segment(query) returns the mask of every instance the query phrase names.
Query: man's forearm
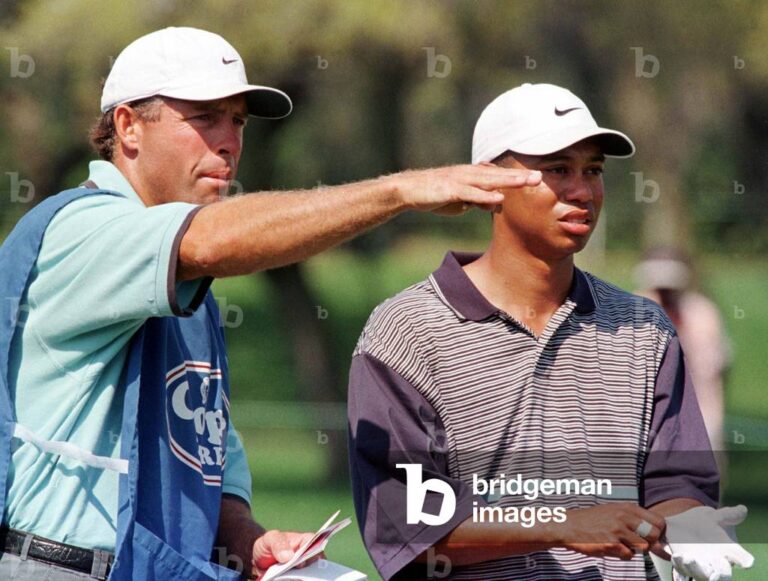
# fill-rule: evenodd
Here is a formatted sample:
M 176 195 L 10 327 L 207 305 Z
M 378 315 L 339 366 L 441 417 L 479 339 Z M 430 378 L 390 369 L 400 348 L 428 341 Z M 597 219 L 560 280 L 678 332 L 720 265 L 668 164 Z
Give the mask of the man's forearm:
M 610 556 L 625 559 L 631 558 L 637 550 L 646 551 L 653 548 L 664 527 L 663 516 L 632 503 L 607 503 L 581 509 L 568 509 L 566 521 L 541 523 L 527 528 L 515 523 L 475 523 L 469 518 L 433 546 L 433 550 L 450 559 L 454 565 L 465 565 L 558 547 L 568 548 L 591 556 Z M 659 505 L 661 511 L 683 511 L 689 499 L 677 499 Z M 635 531 L 641 521 L 647 522 L 653 526 L 647 537 L 640 537 Z M 418 562 L 426 562 L 430 554 L 426 552 L 418 557 Z
M 434 552 L 448 558 L 452 564 L 458 566 L 469 565 L 491 560 L 553 548 L 559 544 L 550 526 L 542 523 L 528 529 L 518 524 L 502 523 L 476 523 L 470 517 L 431 547 Z M 429 551 L 416 558 L 417 562 L 427 562 L 429 558 Z
M 528 529 L 517 524 L 499 523 L 474 523 L 470 517 L 432 547 L 435 553 L 448 558 L 452 564 L 458 566 L 475 564 L 486 561 L 558 547 L 569 546 L 562 532 L 558 532 L 558 527 L 552 524 L 540 524 Z M 647 510 L 664 518 L 678 514 L 702 505 L 699 501 L 689 498 L 676 498 L 658 503 Z M 420 562 L 427 562 L 430 554 L 426 551 L 416 559 Z M 658 543 L 650 548 L 663 556 L 663 551 Z
M 238 496 L 224 494 L 222 498 L 218 532 L 214 554 L 214 558 L 222 565 L 239 570 L 245 578 L 251 578 L 253 545 L 257 538 L 263 535 L 266 531 L 252 518 L 250 506 Z
M 458 215 L 474 205 L 490 209 L 503 202 L 505 190 L 539 185 L 541 181 L 541 172 L 506 168 L 480 164 L 404 172 L 362 182 L 318 190 L 244 195 L 206 206 L 195 215 L 181 241 L 177 279 L 186 280 L 207 276 L 222 277 L 240 275 L 297 262 L 327 249 L 388 220 L 401 211 L 412 209 Z
M 205 275 L 219 277 L 233 276 L 281 266 L 302 260 L 345 241 L 366 230 L 389 219 L 404 209 L 393 188 L 393 182 L 383 178 L 349 185 L 324 188 L 320 190 L 242 195 L 206 206 L 193 219 L 181 243 L 178 280 L 188 280 Z
M 681 513 L 698 506 L 702 506 L 702 503 L 697 500 L 690 498 L 674 498 L 655 504 L 647 509 L 663 517 L 672 516 Z

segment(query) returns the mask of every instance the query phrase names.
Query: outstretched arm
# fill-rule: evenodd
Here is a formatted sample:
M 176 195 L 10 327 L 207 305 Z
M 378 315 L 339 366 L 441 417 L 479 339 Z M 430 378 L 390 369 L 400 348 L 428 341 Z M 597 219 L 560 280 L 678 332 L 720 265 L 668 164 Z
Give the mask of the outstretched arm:
M 482 165 L 462 165 L 428 170 L 410 171 L 352 184 L 305 191 L 248 194 L 232 198 L 206 206 L 196 214 L 182 240 L 179 255 L 178 280 L 188 280 L 206 276 L 222 277 L 239 275 L 281 266 L 302 260 L 351 238 L 409 209 L 451 214 L 460 213 L 472 204 L 490 208 L 502 202 L 504 195 L 497 190 L 537 185 L 541 179 L 541 173 Z

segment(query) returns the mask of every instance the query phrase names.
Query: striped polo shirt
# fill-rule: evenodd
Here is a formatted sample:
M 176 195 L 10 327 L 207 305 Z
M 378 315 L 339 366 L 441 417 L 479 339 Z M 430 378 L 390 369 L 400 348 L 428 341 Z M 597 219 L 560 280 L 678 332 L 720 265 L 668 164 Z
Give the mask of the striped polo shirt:
M 710 506 L 717 503 L 718 477 L 703 424 L 673 326 L 658 306 L 575 268 L 570 292 L 539 337 L 506 313 L 490 304 L 461 269 L 479 255 L 449 253 L 437 272 L 374 309 L 354 352 L 349 389 L 350 450 L 353 490 L 359 524 L 370 555 L 384 579 L 450 578 L 455 579 L 644 579 L 655 576 L 649 559 L 640 554 L 630 561 L 591 557 L 560 548 L 454 568 L 438 555 L 425 567 L 412 561 L 482 506 L 559 506 L 574 508 L 615 501 L 636 501 L 646 506 L 675 497 L 692 497 Z M 456 513 L 444 526 L 405 523 L 405 471 L 396 467 L 398 463 L 420 463 L 424 479 L 436 477 L 448 482 L 457 496 Z M 491 479 L 517 476 L 527 479 L 608 479 L 611 483 L 611 494 L 562 494 L 533 501 L 514 495 L 474 495 L 473 478 Z M 440 493 L 427 493 L 423 510 L 437 514 L 444 499 Z

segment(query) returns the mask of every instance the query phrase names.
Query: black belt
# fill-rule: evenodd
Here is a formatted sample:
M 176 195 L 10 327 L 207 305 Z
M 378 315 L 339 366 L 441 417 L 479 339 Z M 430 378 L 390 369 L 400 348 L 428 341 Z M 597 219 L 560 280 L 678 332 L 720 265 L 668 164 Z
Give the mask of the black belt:
M 29 544 L 27 557 L 39 561 L 90 574 L 92 573 L 95 555 L 95 551 L 62 543 L 48 539 L 34 536 Z M 2 551 L 16 555 L 21 555 L 28 533 L 6 528 L 0 528 L 0 547 Z M 100 551 L 107 558 L 106 567 L 102 566 L 99 578 L 107 578 L 115 555 L 104 551 Z

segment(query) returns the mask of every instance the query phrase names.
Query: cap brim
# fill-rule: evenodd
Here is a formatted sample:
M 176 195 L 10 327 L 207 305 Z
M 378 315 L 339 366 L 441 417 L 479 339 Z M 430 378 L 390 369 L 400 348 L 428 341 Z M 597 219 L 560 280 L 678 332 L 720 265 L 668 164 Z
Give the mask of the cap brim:
M 204 101 L 221 99 L 241 94 L 245 95 L 249 115 L 255 117 L 275 119 L 286 117 L 292 110 L 292 103 L 287 94 L 275 88 L 266 86 L 237 84 L 228 87 L 219 85 L 201 87 L 197 86 L 163 91 L 158 94 L 168 97 L 192 101 Z
M 603 152 L 606 156 L 622 158 L 631 157 L 636 151 L 634 144 L 627 136 L 620 132 L 613 130 L 605 129 L 601 129 L 599 133 L 588 137 L 593 137 L 597 138 Z
M 543 135 L 511 148 L 508 150 L 527 155 L 547 155 L 557 152 L 586 139 L 595 138 L 600 145 L 603 154 L 610 157 L 624 158 L 632 156 L 635 152 L 635 147 L 632 141 L 623 133 L 609 129 L 597 127 L 586 131 L 582 128 L 578 128 L 574 131 L 561 131 L 554 135 Z
M 257 117 L 277 119 L 288 116 L 291 112 L 293 107 L 291 99 L 283 92 L 275 88 L 251 85 L 250 90 L 245 93 L 248 106 L 249 115 Z

